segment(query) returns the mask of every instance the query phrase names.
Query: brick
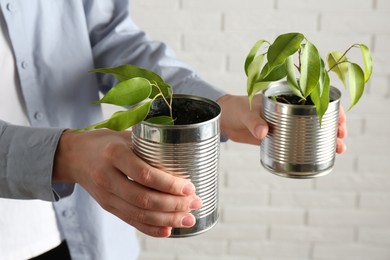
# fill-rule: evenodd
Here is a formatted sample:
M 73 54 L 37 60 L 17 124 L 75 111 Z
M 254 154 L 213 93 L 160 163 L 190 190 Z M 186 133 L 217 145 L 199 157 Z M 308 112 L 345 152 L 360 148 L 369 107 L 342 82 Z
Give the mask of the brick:
M 221 88 L 228 92 L 228 93 L 238 95 L 246 95 L 246 81 L 242 75 L 239 75 L 231 73 L 226 74 L 226 72 L 218 72 L 202 71 L 202 72 L 201 76 L 206 80 L 212 84 Z
M 352 115 L 366 116 L 377 115 L 381 115 L 385 116 L 389 115 L 389 111 L 383 108 L 390 104 L 389 98 L 387 97 L 381 97 L 366 95 L 364 95 L 359 101 L 359 103 L 352 108 L 353 109 L 348 112 L 347 111 L 347 116 Z M 346 109 L 349 107 L 350 103 L 350 99 L 349 95 L 346 94 L 344 95 L 347 101 L 342 103 Z
M 202 11 L 207 10 L 221 10 L 225 11 L 236 10 L 238 9 L 243 10 L 252 10 L 257 9 L 263 11 L 273 9 L 274 5 L 273 1 L 263 0 L 243 0 L 239 1 L 233 0 L 215 0 L 211 1 L 205 0 L 199 0 L 195 1 L 191 0 L 182 0 L 182 5 L 184 10 Z
M 147 0 L 135 0 L 131 1 L 130 10 L 141 14 L 146 14 L 151 10 L 166 10 L 179 9 L 180 6 L 179 3 L 180 0 L 167 0 L 163 1 Z
M 336 159 L 333 170 L 330 174 L 336 173 L 339 174 L 354 172 L 356 167 L 356 156 L 352 155 L 349 155 L 348 152 L 345 154 L 340 155 L 338 154 L 336 155 Z M 351 127 L 349 125 L 348 128 L 348 136 L 352 135 L 350 133 L 350 131 Z M 349 122 L 350 122 L 349 118 L 348 121 Z M 348 145 L 347 148 L 348 150 Z
M 212 73 L 217 73 L 226 71 L 226 55 L 225 55 L 221 53 L 201 52 L 190 53 L 188 52 L 183 52 L 178 55 L 182 58 L 181 59 L 186 61 L 186 63 L 191 64 L 191 65 L 196 71 L 202 75 L 207 72 Z
M 227 251 L 227 241 L 223 240 L 222 241 L 201 239 L 203 238 L 200 236 L 193 237 L 189 237 L 185 239 L 149 239 L 145 240 L 145 250 L 156 253 L 164 254 L 167 252 L 174 255 L 192 255 L 196 254 L 215 255 L 221 255 L 222 253 Z
M 271 259 L 284 259 L 282 258 L 291 259 L 300 259 L 309 258 L 310 246 L 311 245 L 307 245 L 298 243 L 284 243 L 266 242 L 238 240 L 232 242 L 229 248 L 229 252 L 235 254 L 249 255 L 253 256 L 257 256 L 261 259 L 268 257 L 271 257 Z
M 347 136 L 346 140 L 347 142 L 350 137 L 356 137 L 361 135 L 364 133 L 364 129 L 365 117 L 361 115 L 354 113 L 347 112 L 346 114 L 347 120 Z M 337 157 L 337 163 L 340 161 L 346 160 L 345 157 L 348 156 L 352 156 L 347 151 L 347 153 Z M 344 102 L 343 101 L 343 105 L 345 109 L 347 109 L 349 105 Z
M 366 134 L 370 136 L 388 136 L 390 132 L 390 125 L 388 121 L 384 120 L 383 116 L 379 116 L 373 115 L 366 118 L 365 133 Z M 390 144 L 390 142 L 387 143 Z
M 239 154 L 244 153 L 251 153 L 257 156 L 259 156 L 260 150 L 260 146 L 255 145 L 251 145 L 249 146 L 245 144 L 234 142 L 228 142 L 227 145 L 227 149 L 232 152 L 235 152 Z M 247 154 L 243 155 L 246 156 L 247 156 Z
M 239 255 L 219 256 L 213 256 L 201 255 L 197 254 L 196 256 L 178 256 L 177 260 L 200 260 L 198 259 L 205 260 L 238 260 L 236 259 L 245 260 L 257 260 L 257 257 Z
M 245 58 L 246 60 L 247 53 L 231 53 L 230 55 L 229 53 L 228 60 L 227 69 L 229 72 L 233 72 L 239 74 L 239 75 L 242 74 L 243 78 L 244 76 L 246 81 L 246 76 L 244 70 Z M 249 53 L 249 49 L 248 47 L 248 51 Z
M 386 9 L 390 9 L 390 2 L 387 0 L 376 0 L 377 2 L 377 8 L 381 10 Z
M 356 11 L 352 13 L 341 12 L 323 12 L 321 16 L 321 25 L 320 30 L 327 32 L 344 32 L 348 33 L 352 32 L 357 33 L 388 33 L 388 27 L 383 25 L 390 24 L 390 16 L 388 15 L 388 11 L 382 10 L 378 10 L 372 11 L 368 10 L 366 11 Z
M 357 168 L 359 173 L 373 174 L 380 174 L 389 175 L 390 171 L 388 169 L 389 165 L 388 162 L 389 158 L 388 154 L 380 153 L 376 153 L 372 154 L 366 154 L 358 155 L 358 159 L 357 162 L 358 166 Z
M 360 200 L 359 207 L 363 209 L 390 210 L 390 193 L 388 192 L 362 192 L 360 195 Z
M 390 228 L 369 228 L 363 227 L 358 229 L 358 242 L 361 243 L 373 245 L 386 246 L 390 246 Z
M 271 206 L 283 207 L 314 208 L 354 208 L 356 205 L 356 192 L 344 192 L 326 191 L 326 192 L 315 190 L 316 191 L 271 191 Z
M 309 210 L 308 219 L 308 224 L 314 226 L 319 226 L 323 227 L 327 226 L 338 227 L 363 227 L 361 226 L 370 227 L 390 227 L 390 211 L 383 211 L 385 210 L 378 211 L 354 210 L 316 210 Z
M 155 10 L 153 9 L 148 11 L 148 16 L 143 13 L 135 13 L 133 16 L 134 21 L 142 28 L 149 32 L 164 30 L 169 31 L 176 31 L 185 32 L 189 30 L 189 28 L 194 31 L 198 30 L 215 32 L 221 28 L 221 14 L 213 12 L 200 12 L 196 13 L 183 11 L 169 10 Z
M 266 257 L 261 257 L 261 260 L 312 260 L 312 258 L 300 257 L 293 257 L 285 256 L 285 257 L 265 256 Z
M 328 31 L 318 31 L 320 32 L 311 33 L 306 36 L 309 40 L 316 45 L 322 57 L 324 57 L 331 51 L 339 51 L 343 52 L 347 50 L 352 44 L 358 43 L 362 43 L 366 45 L 371 49 L 373 48 L 372 38 L 372 34 L 368 33 L 362 34 L 357 34 L 352 31 L 344 33 L 340 33 L 332 31 L 326 32 Z M 349 52 L 349 56 L 352 53 L 358 53 L 360 56 L 360 51 L 358 48 L 354 48 Z
M 378 76 L 387 76 L 390 74 L 390 70 L 389 65 L 390 62 L 388 57 L 390 57 L 390 52 L 388 51 L 378 51 L 372 53 L 374 65 L 373 73 Z
M 176 260 L 176 257 L 173 255 L 171 256 L 167 255 L 169 254 L 165 255 L 158 254 L 146 252 L 142 252 L 138 259 L 139 260 Z
M 233 154 L 235 153 L 226 153 L 222 159 L 221 157 L 221 167 L 227 166 L 228 176 L 230 176 L 230 174 L 236 174 L 237 176 L 237 171 L 244 170 L 247 172 L 251 171 L 252 173 L 257 174 L 254 172 L 259 172 L 259 168 L 261 171 L 261 167 L 259 162 L 260 158 L 259 150 L 257 153 L 249 152 L 244 152 Z M 240 177 L 245 179 L 246 175 L 238 174 L 240 175 L 235 177 L 239 178 Z M 231 162 L 234 161 L 234 162 L 233 166 L 230 162 Z M 250 164 L 247 163 L 250 162 Z
M 379 98 L 384 98 L 389 99 L 390 97 L 390 81 L 389 77 L 385 76 L 373 75 L 370 79 L 369 83 L 367 87 L 368 93 L 371 97 L 372 96 Z
M 272 189 L 295 190 L 306 190 L 312 188 L 314 180 L 308 179 L 303 180 L 286 178 L 277 176 L 267 171 L 258 163 L 252 166 L 253 163 L 248 164 L 249 160 L 247 162 L 247 166 L 240 168 L 235 165 L 232 165 L 228 172 L 227 177 L 227 183 L 228 187 L 242 188 L 247 189 L 262 189 L 267 188 Z M 249 168 L 251 167 L 256 168 L 255 170 Z
M 326 176 L 316 179 L 316 187 L 318 190 L 339 191 L 388 191 L 390 188 L 390 174 L 355 174 L 357 173 L 333 174 L 333 173 Z
M 389 34 L 379 34 L 375 35 L 375 43 L 374 50 L 378 52 L 390 52 L 390 38 Z M 390 3 L 389 1 L 385 1 L 388 3 Z
M 305 210 L 289 208 L 288 209 L 259 207 L 255 208 L 256 207 L 232 206 L 225 206 L 223 213 L 224 219 L 224 223 L 229 224 L 247 223 L 251 225 L 256 224 L 271 224 L 290 225 L 288 224 L 296 225 L 300 225 L 304 223 L 305 216 L 304 211 Z
M 221 221 L 219 221 L 213 228 L 202 235 L 202 239 L 211 240 L 226 240 L 231 241 L 240 239 L 257 240 L 262 241 L 267 239 L 268 229 L 267 225 L 259 224 L 248 225 L 244 223 L 232 225 L 230 224 L 226 224 Z
M 283 30 L 284 31 L 316 31 L 318 27 L 318 14 L 311 12 L 295 11 L 297 12 L 277 11 L 270 11 L 261 13 L 257 10 L 246 11 L 244 12 L 240 10 L 234 10 L 236 11 L 226 12 L 225 17 L 225 29 L 227 32 L 236 31 L 258 31 L 261 27 L 261 31 L 272 32 Z M 286 23 L 286 17 L 289 17 L 288 23 Z
M 268 189 L 244 189 L 246 190 L 232 188 L 230 189 L 221 189 L 220 194 L 220 201 L 225 205 L 232 205 L 253 206 L 265 206 L 268 202 Z
M 390 258 L 390 248 L 372 246 L 348 244 L 347 245 L 331 244 L 324 245 L 314 245 L 313 255 L 315 259 L 319 258 L 332 259 L 359 260 L 371 259 L 380 260 L 386 260 Z
M 291 257 L 287 256 L 283 257 L 267 256 L 263 257 L 261 257 L 261 260 L 312 260 L 312 258 L 300 257 Z
M 163 42 L 173 50 L 175 51 L 178 56 L 182 47 L 181 40 L 181 34 L 177 32 L 165 32 L 154 30 L 153 31 L 149 30 L 148 33 L 152 40 L 160 41 Z
M 348 146 L 348 153 L 352 155 L 370 155 L 374 152 L 379 155 L 389 154 L 389 150 L 390 138 L 389 136 L 375 136 L 375 138 L 371 137 L 373 136 L 369 136 L 363 135 L 365 136 L 353 137 L 347 138 L 345 141 Z
M 261 38 L 269 39 L 273 40 L 274 36 L 273 34 L 271 38 L 267 36 L 271 34 L 256 34 L 251 31 L 227 32 L 215 31 L 198 31 L 196 32 L 192 31 L 189 33 L 184 33 L 183 38 L 184 46 L 184 50 L 193 52 L 198 51 L 200 52 L 205 50 L 213 52 L 232 53 L 242 53 L 243 55 L 247 55 L 250 49 L 257 40 Z M 244 64 L 242 62 L 242 67 Z
M 320 227 L 296 226 L 287 226 L 275 225 L 271 227 L 270 236 L 270 240 L 275 242 L 278 241 L 286 242 L 313 243 L 321 242 L 340 243 L 346 243 L 354 241 L 354 228 L 336 228 L 328 227 L 324 228 Z
M 345 0 L 341 1 L 337 0 L 319 1 L 305 0 L 296 0 L 292 1 L 288 0 L 277 0 L 277 9 L 286 10 L 284 9 L 293 10 L 312 10 L 312 11 L 316 10 L 321 11 L 325 10 L 328 11 L 334 11 L 336 6 L 338 10 L 348 9 L 346 10 L 357 10 L 362 9 L 364 10 L 372 8 L 373 4 L 371 0 Z

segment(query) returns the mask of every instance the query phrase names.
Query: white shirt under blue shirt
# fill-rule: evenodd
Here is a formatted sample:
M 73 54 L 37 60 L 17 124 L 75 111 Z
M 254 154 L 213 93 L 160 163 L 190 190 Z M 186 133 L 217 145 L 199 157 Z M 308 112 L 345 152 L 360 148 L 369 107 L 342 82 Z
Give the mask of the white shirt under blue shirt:
M 175 92 L 205 96 L 214 100 L 226 93 L 199 78 L 191 68 L 177 60 L 169 49 L 164 44 L 150 40 L 133 22 L 129 16 L 129 0 L 28 0 L 0 0 L 2 36 L 12 54 L 13 72 L 2 69 L 8 66 L 1 63 L 7 52 L 0 49 L 0 77 L 8 77 L 10 83 L 0 80 L 0 91 L 13 96 L 15 102 L 0 104 L 0 110 L 12 113 L 18 109 L 24 117 L 24 123 L 10 120 L 6 113 L 0 113 L 0 197 L 10 205 L 16 199 L 23 199 L 25 204 L 31 202 L 30 206 L 20 207 L 20 214 L 29 225 L 34 225 L 40 221 L 30 213 L 36 200 L 50 201 L 43 206 L 46 218 L 57 221 L 47 228 L 48 235 L 33 229 L 26 230 L 25 236 L 34 233 L 34 239 L 40 238 L 46 246 L 33 248 L 30 256 L 20 256 L 13 248 L 23 248 L 24 242 L 15 236 L 0 234 L 0 252 L 7 252 L 9 259 L 20 259 L 42 253 L 46 247 L 55 246 L 63 239 L 67 241 L 72 259 L 116 260 L 125 259 L 136 259 L 139 251 L 134 229 L 100 207 L 87 192 L 78 185 L 66 183 L 51 183 L 53 159 L 59 137 L 65 128 L 79 128 L 102 120 L 101 107 L 90 103 L 98 99 L 99 91 L 106 92 L 113 84 L 111 77 L 99 77 L 86 71 L 98 67 L 111 67 L 123 64 L 132 64 L 153 70 L 174 86 Z M 16 218 L 2 218 L 0 213 L 0 230 L 6 225 L 16 227 L 21 220 Z M 12 251 L 7 244 L 13 243 Z M 3 212 L 2 205 L 0 201 L 0 212 Z

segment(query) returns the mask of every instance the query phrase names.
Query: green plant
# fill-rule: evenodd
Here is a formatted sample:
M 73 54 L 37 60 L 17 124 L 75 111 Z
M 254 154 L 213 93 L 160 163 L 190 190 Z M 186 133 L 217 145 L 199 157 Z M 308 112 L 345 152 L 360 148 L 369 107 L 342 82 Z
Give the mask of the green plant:
M 148 122 L 163 124 L 173 124 L 174 120 L 172 116 L 172 96 L 173 94 L 172 87 L 167 83 L 157 74 L 149 70 L 143 69 L 133 65 L 122 65 L 114 68 L 102 68 L 91 70 L 90 72 L 109 74 L 115 76 L 118 83 L 105 94 L 99 101 L 93 102 L 95 104 L 100 104 L 105 103 L 120 106 L 126 106 L 131 107 L 127 110 L 119 111 L 114 113 L 110 118 L 101 122 L 79 129 L 79 131 L 106 128 L 119 131 L 124 130 L 144 120 L 150 111 L 151 105 L 156 98 L 163 98 L 170 110 L 170 116 L 151 117 L 146 120 Z
M 299 104 L 305 105 L 309 99 L 315 105 L 320 124 L 329 104 L 330 77 L 328 73 L 332 71 L 337 74 L 344 85 L 349 91 L 351 99 L 351 103 L 348 110 L 352 108 L 359 100 L 363 94 L 365 85 L 369 79 L 372 73 L 372 58 L 369 48 L 363 44 L 354 44 L 344 52 L 334 51 L 329 52 L 327 56 L 327 68 L 315 45 L 308 40 L 302 33 L 288 33 L 278 36 L 272 44 L 265 40 L 261 40 L 257 41 L 250 51 L 245 62 L 245 72 L 247 76 L 247 89 L 250 105 L 255 94 L 268 87 L 269 83 L 286 79 L 289 87 L 295 96 L 299 98 Z M 364 70 L 357 64 L 350 61 L 347 57 L 348 52 L 355 47 L 360 48 L 363 58 Z M 265 44 L 269 44 L 265 52 L 261 52 L 261 48 Z M 295 76 L 297 71 L 300 77 Z

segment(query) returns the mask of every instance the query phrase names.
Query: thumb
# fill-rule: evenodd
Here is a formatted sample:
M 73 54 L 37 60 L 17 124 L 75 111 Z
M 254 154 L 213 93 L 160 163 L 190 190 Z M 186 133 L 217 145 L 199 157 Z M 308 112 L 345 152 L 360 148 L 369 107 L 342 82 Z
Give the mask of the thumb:
M 266 122 L 260 115 L 256 114 L 252 114 L 243 122 L 251 133 L 256 139 L 261 140 L 267 135 L 268 131 L 268 125 Z

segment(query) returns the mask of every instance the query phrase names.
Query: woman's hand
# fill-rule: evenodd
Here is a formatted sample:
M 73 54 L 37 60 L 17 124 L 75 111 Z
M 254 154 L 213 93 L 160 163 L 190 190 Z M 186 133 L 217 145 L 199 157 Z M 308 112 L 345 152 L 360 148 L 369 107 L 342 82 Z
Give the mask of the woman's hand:
M 257 95 L 253 98 L 252 107 L 250 110 L 248 98 L 247 96 L 226 95 L 218 99 L 217 102 L 222 108 L 221 121 L 221 130 L 222 134 L 233 141 L 251 144 L 260 144 L 260 142 L 266 135 L 268 131 L 268 126 L 265 120 L 261 117 L 262 101 L 262 95 Z M 346 151 L 346 146 L 343 139 L 347 137 L 347 133 L 346 116 L 343 107 L 341 107 L 339 117 L 338 134 L 336 152 L 341 154 Z
M 54 162 L 53 181 L 61 181 L 78 183 L 93 196 L 98 203 L 106 210 L 110 212 L 147 235 L 158 237 L 166 237 L 170 235 L 172 227 L 192 227 L 195 223 L 195 217 L 189 212 L 202 206 L 201 200 L 195 195 L 195 186 L 188 180 L 174 176 L 149 165 L 134 154 L 131 145 L 131 132 L 119 132 L 108 130 L 98 130 L 96 131 L 78 133 L 68 131 L 63 133 L 58 146 Z

